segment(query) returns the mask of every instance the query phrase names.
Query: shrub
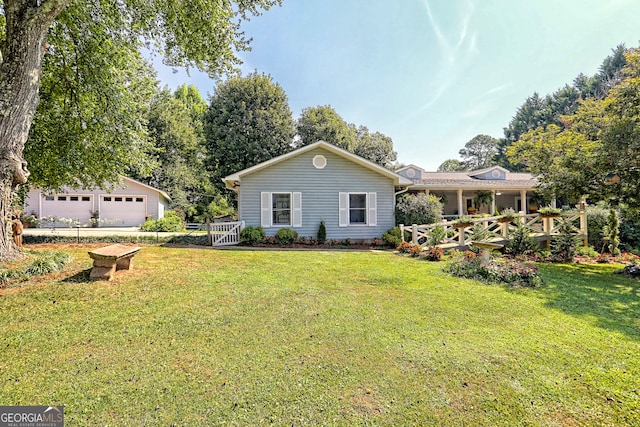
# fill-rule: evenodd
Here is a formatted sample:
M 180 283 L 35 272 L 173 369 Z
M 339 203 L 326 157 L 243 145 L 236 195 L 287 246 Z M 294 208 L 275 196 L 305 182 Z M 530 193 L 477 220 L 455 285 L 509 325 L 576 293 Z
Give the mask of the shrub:
M 318 231 L 317 238 L 319 244 L 324 244 L 326 241 L 326 227 L 324 221 L 321 221 L 319 227 Z
M 534 287 L 543 284 L 542 280 L 538 273 L 538 269 L 535 264 L 514 259 L 496 258 L 492 258 L 489 262 L 483 263 L 481 257 L 470 251 L 464 253 L 458 252 L 453 253 L 450 259 L 445 266 L 444 271 L 458 277 L 480 280 L 485 282 L 504 283 L 513 286 Z
M 599 253 L 591 246 L 578 246 L 576 249 L 576 255 L 587 257 L 594 257 L 594 258 L 599 256 Z
M 444 250 L 440 247 L 428 247 L 427 249 L 423 251 L 422 255 L 426 260 L 433 261 L 439 261 L 441 260 L 443 255 L 444 255 Z
M 602 206 L 598 205 L 599 206 L 587 206 L 586 210 L 587 220 L 588 244 L 594 247 L 597 251 L 602 252 L 606 249 L 606 243 L 603 232 L 607 223 L 608 210 Z
M 554 260 L 561 262 L 568 262 L 572 261 L 576 253 L 578 238 L 573 234 L 573 230 L 570 222 L 565 220 L 561 222 L 559 229 L 559 234 L 552 239 L 551 244 L 551 253 Z
M 619 222 L 618 215 L 616 210 L 612 208 L 609 212 L 607 219 L 607 223 L 603 231 L 605 235 L 606 240 L 609 242 L 608 247 L 610 253 L 614 256 L 620 255 L 620 249 L 618 248 L 620 243 L 619 232 Z
M 538 246 L 534 239 L 530 234 L 530 229 L 522 224 L 519 223 L 515 231 L 511 232 L 508 237 L 508 241 L 505 247 L 505 252 L 512 255 L 529 255 L 537 250 Z
M 292 244 L 297 241 L 298 236 L 297 232 L 289 228 L 282 228 L 276 233 L 275 238 L 275 243 L 279 245 L 285 245 Z
M 420 193 L 421 194 L 406 194 L 401 197 L 396 206 L 396 223 L 403 224 L 409 225 L 414 224 L 428 224 L 442 221 L 443 206 L 438 197 L 432 194 L 428 195 Z
M 400 227 L 396 226 L 387 231 L 382 235 L 382 239 L 386 245 L 390 247 L 395 248 L 403 241 L 401 232 Z M 405 237 L 404 241 L 408 241 L 412 239 L 409 233 L 405 231 Z
M 445 228 L 441 225 L 437 225 L 428 233 L 427 246 L 431 247 L 435 247 L 443 242 L 446 236 Z
M 141 231 L 153 232 L 157 231 L 164 232 L 179 232 L 184 230 L 184 223 L 181 217 L 173 211 L 166 211 L 164 217 L 158 220 L 150 220 L 145 222 L 141 227 Z
M 620 224 L 620 232 L 621 248 L 626 251 L 635 251 L 640 253 L 640 223 L 637 218 L 627 218 L 623 217 Z
M 406 253 L 413 257 L 419 257 L 424 249 L 418 244 L 407 242 L 402 242 L 397 246 L 396 250 L 397 249 L 399 253 Z
M 241 231 L 240 236 L 240 240 L 242 244 L 249 245 L 254 245 L 261 242 L 266 238 L 266 234 L 264 230 L 261 226 L 255 227 L 251 226 L 247 226 Z

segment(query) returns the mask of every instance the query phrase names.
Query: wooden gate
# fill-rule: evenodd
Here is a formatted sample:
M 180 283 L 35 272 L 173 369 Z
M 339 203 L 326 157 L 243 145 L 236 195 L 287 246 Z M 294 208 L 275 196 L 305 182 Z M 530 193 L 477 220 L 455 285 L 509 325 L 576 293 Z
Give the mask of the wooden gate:
M 244 221 L 237 222 L 229 222 L 213 223 L 209 224 L 209 228 L 208 232 L 211 237 L 212 246 L 218 246 L 235 245 L 240 243 L 240 233 L 244 226 Z

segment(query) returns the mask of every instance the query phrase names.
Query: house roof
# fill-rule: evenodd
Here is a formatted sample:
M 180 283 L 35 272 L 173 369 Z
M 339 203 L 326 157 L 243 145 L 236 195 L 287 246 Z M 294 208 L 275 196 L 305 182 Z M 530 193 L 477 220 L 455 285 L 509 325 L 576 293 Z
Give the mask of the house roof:
M 125 176 L 121 176 L 121 179 L 124 180 L 132 182 L 146 188 L 157 192 L 169 201 L 171 201 L 171 199 L 167 193 L 163 191 L 149 185 L 143 183 L 134 179 Z
M 419 189 L 423 188 L 428 189 L 451 189 L 455 188 L 482 189 L 488 188 L 503 189 L 529 189 L 538 185 L 538 181 L 531 173 L 516 173 L 503 170 L 506 174 L 505 179 L 477 179 L 475 176 L 481 175 L 495 167 L 480 171 L 466 172 L 422 172 L 422 179 L 413 179 L 413 185 L 409 188 Z
M 411 185 L 413 181 L 370 161 L 324 141 L 318 141 L 318 142 L 302 147 L 280 156 L 271 159 L 230 175 L 223 179 L 227 188 L 236 191 L 243 177 L 274 165 L 312 150 L 320 148 L 330 152 L 389 178 L 393 180 L 394 185 L 405 187 Z

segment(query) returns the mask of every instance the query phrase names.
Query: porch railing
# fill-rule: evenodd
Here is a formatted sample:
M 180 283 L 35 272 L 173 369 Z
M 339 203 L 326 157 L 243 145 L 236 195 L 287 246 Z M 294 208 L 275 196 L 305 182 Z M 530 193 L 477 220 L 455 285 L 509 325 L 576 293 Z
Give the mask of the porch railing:
M 545 216 L 539 213 L 527 214 L 520 212 L 514 219 L 508 222 L 499 216 L 487 216 L 472 218 L 467 225 L 462 226 L 453 220 L 449 221 L 445 220 L 439 223 L 420 225 L 400 225 L 401 233 L 404 241 L 405 230 L 411 234 L 411 242 L 426 246 L 429 237 L 433 229 L 439 225 L 443 227 L 446 236 L 439 246 L 451 248 L 465 248 L 473 240 L 474 230 L 477 224 L 481 225 L 479 232 L 489 241 L 506 243 L 510 234 L 517 229 L 519 224 L 526 226 L 530 231 L 530 235 L 538 241 L 544 242 L 548 247 L 553 236 L 560 234 L 560 227 L 561 221 L 557 218 Z M 560 218 L 570 224 L 572 232 L 580 238 L 584 246 L 588 246 L 587 220 L 585 210 L 565 211 Z

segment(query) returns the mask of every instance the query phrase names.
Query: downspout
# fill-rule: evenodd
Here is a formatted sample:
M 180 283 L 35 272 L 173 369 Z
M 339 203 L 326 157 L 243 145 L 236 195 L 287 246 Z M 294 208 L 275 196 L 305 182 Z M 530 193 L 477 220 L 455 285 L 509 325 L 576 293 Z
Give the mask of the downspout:
M 402 190 L 394 193 L 395 196 L 397 196 L 406 192 L 409 190 L 409 187 L 406 187 Z

